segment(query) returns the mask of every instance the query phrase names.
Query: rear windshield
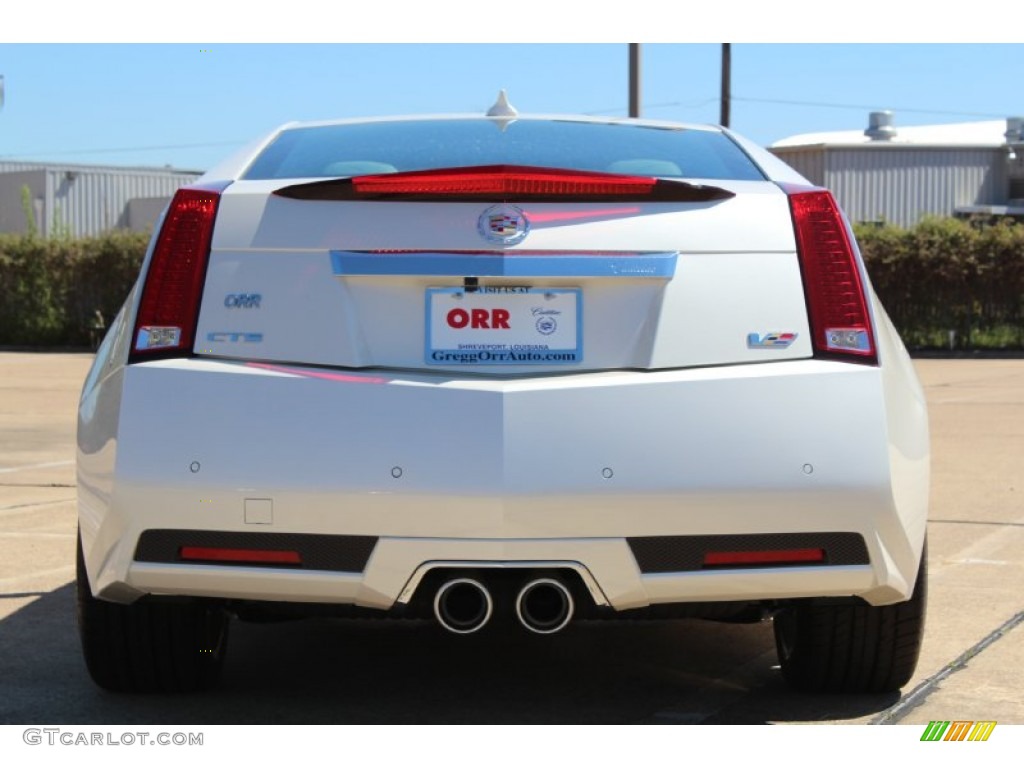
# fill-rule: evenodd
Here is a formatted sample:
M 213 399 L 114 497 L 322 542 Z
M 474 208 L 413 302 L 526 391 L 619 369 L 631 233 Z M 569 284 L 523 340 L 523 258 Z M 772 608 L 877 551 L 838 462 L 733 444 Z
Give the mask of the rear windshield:
M 550 120 L 520 120 L 505 122 L 483 119 L 455 119 L 382 122 L 286 129 L 261 153 L 243 177 L 249 180 L 352 176 L 443 168 L 495 165 L 516 165 L 666 177 L 730 180 L 764 180 L 764 176 L 735 143 L 718 131 Z

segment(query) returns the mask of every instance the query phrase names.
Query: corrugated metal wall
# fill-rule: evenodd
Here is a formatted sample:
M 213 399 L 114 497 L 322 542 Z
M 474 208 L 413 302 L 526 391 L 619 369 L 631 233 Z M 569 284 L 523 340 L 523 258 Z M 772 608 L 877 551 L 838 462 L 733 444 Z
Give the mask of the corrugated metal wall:
M 912 226 L 927 215 L 950 216 L 961 205 L 1005 205 L 1007 201 L 1006 152 L 1001 148 L 922 148 L 866 145 L 862 147 L 842 147 L 782 148 L 772 151 L 779 157 L 811 181 L 829 188 L 852 221 L 884 221 L 900 226 Z
M 0 173 L 13 172 L 18 172 L 30 170 L 35 170 L 50 167 L 57 167 L 52 164 L 48 164 L 36 162 L 0 160 Z M 73 166 L 65 166 L 70 169 Z
M 199 173 L 154 169 L 126 169 L 2 161 L 0 165 L 0 173 L 29 170 L 41 170 L 46 172 L 45 194 L 42 207 L 43 215 L 39 225 L 40 233 L 46 236 L 63 233 L 76 237 L 94 235 L 110 229 L 129 226 L 128 201 L 138 198 L 170 198 L 179 187 L 198 179 Z
M 852 221 L 884 221 L 901 226 L 911 226 L 927 215 L 950 216 L 958 206 L 1006 204 L 1005 152 L 995 149 L 894 149 L 831 149 L 826 152 L 825 185 L 832 190 Z
M 825 150 L 820 147 L 805 149 L 785 149 L 771 150 L 777 157 L 785 162 L 800 174 L 816 185 L 824 186 L 825 164 Z
M 178 176 L 198 176 L 202 172 L 191 170 L 143 166 L 113 166 L 54 163 L 33 161 L 7 160 L 0 159 L 0 173 L 19 171 L 43 169 L 59 171 L 80 171 L 101 172 L 130 175 L 165 176 L 169 177 Z

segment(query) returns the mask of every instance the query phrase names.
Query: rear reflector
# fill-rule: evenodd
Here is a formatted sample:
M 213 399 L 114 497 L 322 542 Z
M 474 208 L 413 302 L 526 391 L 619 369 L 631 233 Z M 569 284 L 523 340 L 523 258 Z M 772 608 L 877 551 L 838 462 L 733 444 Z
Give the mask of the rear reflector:
M 183 546 L 180 551 L 181 560 L 240 563 L 273 564 L 301 565 L 301 559 L 298 551 L 222 548 Z
M 820 548 L 803 549 L 747 551 L 715 551 L 706 553 L 703 562 L 704 566 L 716 566 L 737 565 L 741 566 L 796 563 L 817 562 L 825 562 L 825 551 Z
M 221 192 L 227 184 L 210 187 L 188 187 L 177 190 L 164 220 L 147 272 L 134 333 L 134 353 L 177 352 L 191 350 L 216 213 Z
M 830 192 L 823 189 L 811 189 L 782 185 L 789 197 L 808 309 L 813 345 L 816 354 L 827 356 L 847 356 L 867 362 L 876 362 L 876 351 L 864 286 L 853 246 L 841 214 Z
M 274 195 L 307 200 L 407 200 L 452 202 L 461 201 L 614 202 L 637 201 L 705 201 L 731 198 L 735 194 L 721 188 L 647 177 L 534 167 L 498 165 L 416 171 L 360 176 L 289 186 L 275 191 Z

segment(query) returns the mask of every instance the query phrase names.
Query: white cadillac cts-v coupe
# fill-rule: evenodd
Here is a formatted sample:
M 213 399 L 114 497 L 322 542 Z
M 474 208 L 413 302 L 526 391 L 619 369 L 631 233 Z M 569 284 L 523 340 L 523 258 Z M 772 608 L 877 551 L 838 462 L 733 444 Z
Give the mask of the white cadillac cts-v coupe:
M 929 448 L 925 403 L 907 355 L 871 288 L 849 226 L 832 197 L 747 140 L 720 128 L 617 119 L 520 115 L 500 108 L 490 115 L 371 119 L 287 125 L 175 195 L 154 236 L 137 283 L 101 347 L 81 397 L 78 434 L 79 521 L 78 610 L 85 660 L 97 684 L 119 692 L 192 690 L 213 685 L 223 662 L 229 620 L 284 613 L 432 617 L 453 633 L 473 633 L 503 616 L 534 633 L 554 633 L 578 617 L 696 617 L 773 622 L 783 676 L 802 691 L 885 692 L 905 685 L 915 669 L 923 629 Z

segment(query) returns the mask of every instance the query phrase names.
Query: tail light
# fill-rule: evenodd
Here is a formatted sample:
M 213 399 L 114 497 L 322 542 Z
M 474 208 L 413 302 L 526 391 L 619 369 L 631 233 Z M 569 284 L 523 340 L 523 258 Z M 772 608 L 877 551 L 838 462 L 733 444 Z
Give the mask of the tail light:
M 355 194 L 361 198 L 408 196 L 485 196 L 516 197 L 552 196 L 561 197 L 596 196 L 604 198 L 625 195 L 649 196 L 658 182 L 654 178 L 578 172 L 561 172 L 552 170 L 496 166 L 488 167 L 428 171 L 355 177 L 351 180 Z
M 227 183 L 220 185 L 182 188 L 175 194 L 164 220 L 147 272 L 135 326 L 133 349 L 135 355 L 189 351 L 192 347 L 216 214 L 221 193 Z
M 275 190 L 274 195 L 305 200 L 389 200 L 455 202 L 468 201 L 597 202 L 647 201 L 654 202 L 700 202 L 732 198 L 734 193 L 714 186 L 693 184 L 679 180 L 663 180 L 652 177 L 522 166 L 496 165 L 425 170 L 360 176 L 294 185 Z
M 782 185 L 788 195 L 791 208 L 815 354 L 823 356 L 833 356 L 873 363 L 877 360 L 875 343 L 864 285 L 852 243 L 842 216 L 830 191 Z

